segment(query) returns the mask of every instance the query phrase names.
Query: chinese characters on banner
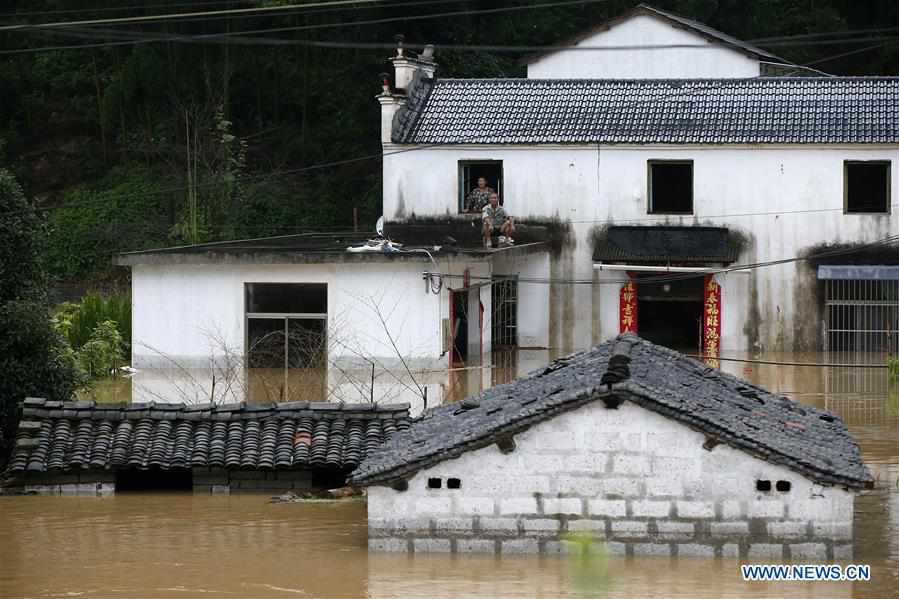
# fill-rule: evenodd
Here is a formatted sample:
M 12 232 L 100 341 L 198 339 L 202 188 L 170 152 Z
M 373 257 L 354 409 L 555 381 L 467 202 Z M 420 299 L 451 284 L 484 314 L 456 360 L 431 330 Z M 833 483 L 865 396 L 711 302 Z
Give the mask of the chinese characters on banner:
M 712 275 L 706 275 L 704 285 L 704 313 L 703 336 L 703 352 L 707 364 L 715 368 L 719 368 L 720 364 L 717 358 L 720 354 L 721 312 L 721 286 L 715 282 Z
M 637 290 L 636 285 L 630 278 L 622 287 L 620 291 L 620 313 L 619 317 L 620 325 L 620 333 L 630 332 L 637 333 Z

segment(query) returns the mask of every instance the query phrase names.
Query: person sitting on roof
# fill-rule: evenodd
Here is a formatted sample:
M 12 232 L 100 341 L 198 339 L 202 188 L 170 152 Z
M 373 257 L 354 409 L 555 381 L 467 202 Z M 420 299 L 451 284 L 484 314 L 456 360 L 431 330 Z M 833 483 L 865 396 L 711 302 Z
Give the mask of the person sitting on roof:
M 480 212 L 488 204 L 490 195 L 496 191 L 487 185 L 487 181 L 485 177 L 479 177 L 477 181 L 477 187 L 471 190 L 466 199 L 466 211 L 475 213 Z
M 489 197 L 489 204 L 484 207 L 482 212 L 483 226 L 483 234 L 485 247 L 492 247 L 494 237 L 504 236 L 506 243 L 512 244 L 511 236 L 515 229 L 513 220 L 499 204 L 498 194 L 494 192 Z

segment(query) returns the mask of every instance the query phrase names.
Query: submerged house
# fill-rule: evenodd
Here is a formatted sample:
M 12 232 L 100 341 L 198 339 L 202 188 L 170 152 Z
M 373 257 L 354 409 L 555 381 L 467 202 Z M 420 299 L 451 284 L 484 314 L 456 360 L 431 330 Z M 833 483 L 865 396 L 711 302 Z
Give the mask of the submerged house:
M 377 98 L 382 107 L 383 211 L 388 224 L 442 218 L 479 221 L 481 215 L 468 213 L 466 198 L 481 177 L 498 192 L 506 210 L 516 218 L 557 220 L 569 228 L 564 245 L 551 255 L 539 277 L 549 282 L 551 300 L 532 325 L 542 328 L 529 338 L 546 339 L 549 347 L 584 348 L 628 330 L 665 345 L 716 354 L 721 350 L 899 350 L 899 336 L 884 333 L 899 328 L 899 295 L 883 281 L 895 280 L 899 255 L 877 243 L 899 233 L 892 209 L 899 178 L 892 176 L 892 163 L 899 158 L 899 79 L 890 77 L 836 77 L 795 65 L 764 50 L 692 20 L 644 5 L 544 53 L 528 57 L 526 78 L 442 79 L 431 48 L 417 56 L 401 45 L 393 59 L 394 83 Z M 535 287 L 527 286 L 515 295 L 522 303 Z
M 320 400 L 336 394 L 348 402 L 386 394 L 383 377 L 365 384 L 372 363 L 385 370 L 440 369 L 448 363 L 478 361 L 497 347 L 573 349 L 589 347 L 628 331 L 652 341 L 713 356 L 724 350 L 899 350 L 899 254 L 882 243 L 899 232 L 892 208 L 899 178 L 891 176 L 892 163 L 899 157 L 899 78 L 832 77 L 793 65 L 771 53 L 692 20 L 643 5 L 568 42 L 572 46 L 529 57 L 524 79 L 440 79 L 432 47 L 417 55 L 400 44 L 380 92 L 384 235 L 405 245 L 364 252 L 368 235 L 297 235 L 136 252 L 119 256 L 118 263 L 131 268 L 133 299 L 132 364 L 138 368 L 203 368 L 226 361 L 255 373 L 283 372 L 282 380 L 258 385 L 245 381 L 250 401 Z M 482 177 L 519 225 L 511 247 L 487 249 L 481 239 L 482 216 L 468 199 Z M 403 380 L 398 401 L 412 401 L 417 414 L 429 386 Z M 292 381 L 290 371 L 324 371 L 321 380 Z M 162 385 L 137 399 L 168 398 L 176 391 Z M 431 406 L 440 401 L 440 389 L 430 388 Z
M 566 552 L 568 535 L 588 535 L 614 553 L 769 558 L 847 559 L 852 553 L 854 494 L 874 482 L 842 420 L 826 411 L 806 407 L 629 333 L 591 349 L 557 360 L 543 370 L 457 403 L 437 407 L 371 454 L 350 477 L 353 484 L 367 486 L 370 550 L 429 552 Z
M 535 283 L 531 292 L 509 309 L 508 284 L 491 285 L 494 276 L 528 275 L 545 270 L 548 260 L 547 229 L 539 226 L 521 227 L 514 246 L 485 249 L 478 228 L 469 223 L 449 222 L 444 225 L 391 224 L 384 233 L 401 244 L 367 245 L 370 234 L 306 234 L 130 252 L 117 257 L 118 264 L 130 267 L 132 280 L 132 365 L 139 369 L 247 368 L 236 388 L 247 389 L 246 396 L 225 400 L 261 402 L 334 398 L 350 402 L 368 401 L 398 387 L 394 376 L 382 376 L 370 387 L 369 368 L 424 369 L 480 356 L 494 345 L 494 336 L 518 339 L 531 346 L 547 346 L 546 336 L 527 340 L 541 328 L 540 317 L 549 301 L 549 288 Z M 136 397 L 147 400 L 177 396 L 179 389 L 155 381 L 143 398 L 144 386 L 134 385 Z M 414 410 L 421 410 L 422 398 L 411 380 L 396 399 L 417 402 Z M 440 401 L 439 389 L 431 389 L 431 402 Z M 522 310 L 527 317 L 516 330 L 517 316 Z M 301 372 L 314 373 L 299 379 L 291 378 Z
M 7 487 L 30 493 L 95 496 L 130 490 L 167 489 L 219 494 L 300 491 L 343 486 L 346 477 L 372 450 L 398 431 L 409 428 L 409 405 L 340 404 L 335 402 L 293 402 L 270 405 L 152 404 L 105 405 L 89 401 L 63 402 L 31 397 L 25 400 L 13 452 L 5 474 Z

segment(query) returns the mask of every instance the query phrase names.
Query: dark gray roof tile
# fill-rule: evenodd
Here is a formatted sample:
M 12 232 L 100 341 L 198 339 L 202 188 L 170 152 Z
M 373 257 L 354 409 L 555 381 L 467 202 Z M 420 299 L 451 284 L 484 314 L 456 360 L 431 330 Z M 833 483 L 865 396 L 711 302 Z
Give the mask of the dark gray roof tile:
M 899 143 L 899 78 L 881 77 L 781 78 L 662 80 L 421 79 L 398 116 L 392 141 L 408 144 L 504 144 L 663 143 L 667 144 L 826 143 Z
M 189 406 L 178 404 L 147 404 L 115 407 L 91 402 L 47 402 L 32 399 L 28 401 L 29 418 L 22 421 L 17 434 L 16 446 L 8 468 L 10 472 L 60 470 L 87 468 L 171 468 L 212 467 L 280 469 L 307 466 L 338 468 L 354 467 L 386 437 L 409 426 L 409 404 L 333 404 L 301 402 L 267 405 Z M 374 443 L 368 443 L 362 432 L 369 429 Z
M 395 433 L 384 446 L 369 446 L 369 456 L 350 477 L 353 484 L 384 484 L 409 477 L 424 468 L 496 442 L 501 437 L 522 431 L 537 423 L 598 400 L 611 407 L 625 400 L 673 419 L 733 447 L 791 469 L 817 482 L 857 488 L 868 486 L 873 481 L 858 448 L 842 421 L 829 412 L 801 405 L 673 351 L 627 334 L 593 348 L 561 359 L 543 369 L 511 383 L 492 388 L 462 402 L 440 406 L 414 422 L 408 430 Z

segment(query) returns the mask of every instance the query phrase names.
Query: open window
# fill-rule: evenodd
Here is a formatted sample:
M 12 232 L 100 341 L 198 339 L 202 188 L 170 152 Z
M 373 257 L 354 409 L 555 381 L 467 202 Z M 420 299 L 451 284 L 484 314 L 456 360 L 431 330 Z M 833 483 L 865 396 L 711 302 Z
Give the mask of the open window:
M 649 214 L 693 214 L 693 161 L 671 161 L 649 160 L 648 165 L 648 182 Z
M 890 213 L 890 161 L 844 161 L 844 204 L 846 213 Z
M 247 283 L 245 287 L 246 327 L 246 359 L 250 374 L 250 401 L 324 400 L 327 353 L 327 284 Z
M 460 213 L 480 213 L 482 208 L 488 202 L 490 193 L 495 192 L 499 195 L 500 203 L 503 204 L 503 161 L 489 160 L 491 161 L 459 161 L 459 193 L 458 204 Z M 482 187 L 479 179 L 484 179 Z

